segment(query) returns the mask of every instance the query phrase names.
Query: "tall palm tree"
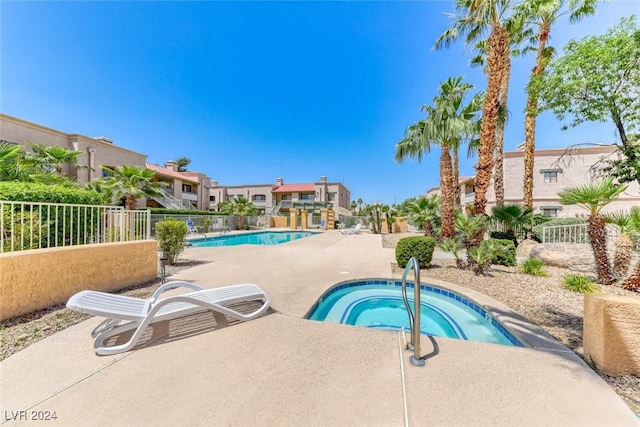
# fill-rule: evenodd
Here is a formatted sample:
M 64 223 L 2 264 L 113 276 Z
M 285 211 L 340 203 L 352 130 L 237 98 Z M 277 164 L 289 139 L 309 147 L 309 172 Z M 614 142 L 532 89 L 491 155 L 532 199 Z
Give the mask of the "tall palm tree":
M 99 179 L 92 187 L 99 190 L 101 189 L 111 196 L 111 203 L 117 203 L 124 198 L 126 208 L 132 210 L 136 209 L 138 199 L 145 197 L 158 197 L 162 196 L 162 187 L 165 183 L 157 182 L 153 182 L 155 171 L 141 167 L 129 165 L 124 165 L 114 168 L 102 167 L 109 175 Z
M 476 127 L 475 117 L 480 105 L 481 95 L 475 95 L 467 105 L 463 104 L 466 94 L 474 87 L 470 84 L 462 82 L 462 76 L 448 79 L 440 85 L 440 91 L 433 101 L 433 106 L 424 105 L 422 110 L 428 114 L 426 118 L 408 128 L 404 139 L 396 145 L 396 152 L 395 159 L 399 162 L 408 157 L 421 161 L 423 154 L 430 152 L 432 145 L 436 144 L 440 145 L 440 186 L 442 201 L 442 228 L 441 232 L 443 237 L 452 237 L 454 233 L 454 218 L 455 206 L 459 206 L 459 195 L 457 201 L 455 197 L 459 179 L 455 176 L 451 155 L 451 150 L 457 150 L 461 140 L 472 137 Z
M 72 150 L 66 147 L 54 146 L 49 146 L 33 143 L 29 143 L 33 150 L 33 153 L 26 153 L 26 158 L 32 160 L 35 165 L 47 171 L 51 171 L 60 174 L 62 173 L 62 165 L 69 164 L 77 168 L 89 168 L 78 163 L 78 157 L 84 153 L 82 150 Z
M 549 37 L 553 24 L 564 15 L 569 15 L 570 22 L 576 22 L 584 17 L 595 13 L 595 4 L 597 0 L 536 0 L 521 3 L 517 9 L 517 13 L 525 17 L 526 24 L 538 28 L 535 37 L 537 41 L 537 50 L 535 64 L 531 71 L 530 82 L 527 88 L 527 99 L 525 115 L 524 179 L 523 186 L 523 201 L 525 208 L 533 208 L 533 186 L 535 139 L 535 132 L 540 92 L 539 86 L 531 83 L 540 78 L 543 74 L 554 52 L 553 48 L 548 45 Z
M 509 33 L 503 25 L 512 9 L 513 0 L 456 0 L 456 9 L 463 12 L 453 16 L 457 18 L 453 25 L 442 34 L 436 42 L 435 48 L 449 45 L 463 35 L 467 44 L 472 43 L 488 30 L 490 35 L 486 38 L 487 54 L 487 62 L 486 73 L 488 82 L 484 101 L 479 146 L 479 157 L 476 167 L 474 208 L 477 214 L 484 214 L 486 204 L 486 193 L 492 179 L 494 159 L 496 130 L 500 108 L 501 89 L 509 58 Z
M 588 220 L 587 232 L 594 255 L 597 275 L 599 282 L 605 285 L 611 285 L 614 281 L 614 277 L 607 253 L 606 242 L 607 235 L 606 230 L 606 218 L 602 213 L 602 209 L 608 204 L 617 198 L 622 192 L 626 190 L 627 185 L 618 184 L 614 182 L 613 178 L 608 178 L 597 183 L 567 188 L 558 193 L 561 205 L 576 205 L 588 211 L 589 215 Z

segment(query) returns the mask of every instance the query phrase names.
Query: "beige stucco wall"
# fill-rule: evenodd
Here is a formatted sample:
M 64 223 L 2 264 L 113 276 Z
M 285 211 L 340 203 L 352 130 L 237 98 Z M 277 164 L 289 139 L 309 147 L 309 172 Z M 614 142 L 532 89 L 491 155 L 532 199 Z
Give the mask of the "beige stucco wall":
M 586 360 L 594 362 L 597 368 L 610 375 L 626 375 L 631 374 L 640 375 L 640 298 L 614 295 L 597 294 L 595 295 L 585 295 L 584 302 L 583 346 Z
M 153 240 L 76 246 L 5 253 L 0 254 L 0 320 L 67 302 L 70 296 L 82 290 L 116 291 L 133 285 L 153 281 L 157 276 L 157 242 Z

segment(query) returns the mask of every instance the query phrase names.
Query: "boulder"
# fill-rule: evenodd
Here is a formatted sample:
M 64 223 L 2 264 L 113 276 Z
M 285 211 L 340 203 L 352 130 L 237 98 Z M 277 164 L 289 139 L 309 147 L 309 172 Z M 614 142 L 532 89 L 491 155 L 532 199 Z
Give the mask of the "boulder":
M 529 251 L 529 258 L 538 258 L 542 260 L 545 265 L 569 269 L 575 271 L 587 273 L 595 273 L 595 263 L 593 253 L 590 245 L 586 244 L 562 243 L 546 243 L 548 244 L 536 243 Z
M 534 240 L 530 239 L 526 239 L 519 243 L 516 249 L 516 255 L 517 257 L 521 257 L 528 258 L 530 253 L 531 249 L 539 243 Z

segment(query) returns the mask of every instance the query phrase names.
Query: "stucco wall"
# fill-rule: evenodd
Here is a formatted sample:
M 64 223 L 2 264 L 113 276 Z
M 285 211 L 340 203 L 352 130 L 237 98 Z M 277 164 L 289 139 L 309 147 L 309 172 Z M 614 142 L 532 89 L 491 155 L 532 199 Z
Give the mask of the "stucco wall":
M 133 285 L 153 281 L 157 276 L 157 242 L 153 240 L 41 249 L 0 254 L 0 320 L 67 302 L 70 296 L 84 289 L 107 291 L 116 291 Z
M 610 375 L 626 375 L 631 374 L 640 375 L 640 298 L 611 295 L 585 295 L 584 304 L 583 344 L 586 361 L 592 361 L 596 364 L 597 368 Z

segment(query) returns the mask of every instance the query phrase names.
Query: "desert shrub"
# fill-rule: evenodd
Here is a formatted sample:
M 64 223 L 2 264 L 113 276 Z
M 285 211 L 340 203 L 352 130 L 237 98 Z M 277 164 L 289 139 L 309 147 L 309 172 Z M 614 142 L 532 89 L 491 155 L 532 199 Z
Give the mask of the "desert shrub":
M 586 276 L 578 274 L 568 274 L 563 277 L 563 286 L 567 289 L 575 292 L 584 293 L 595 293 L 599 292 L 599 288 L 597 284 L 592 281 L 591 279 Z
M 436 243 L 435 239 L 431 237 L 421 236 L 414 237 L 408 237 L 400 239 L 396 247 L 395 253 L 397 262 L 399 267 L 405 268 L 411 257 L 416 258 L 421 268 L 429 268 L 431 265 L 432 258 Z
M 178 256 L 184 248 L 185 244 L 185 237 L 188 231 L 187 226 L 185 222 L 171 218 L 155 224 L 155 234 L 158 240 L 160 249 L 163 257 L 169 265 L 174 264 Z
M 522 273 L 531 275 L 536 276 L 544 277 L 549 274 L 543 269 L 544 265 L 543 261 L 537 258 L 530 258 L 521 263 L 519 269 Z
M 494 264 L 508 266 L 516 266 L 516 247 L 514 243 L 511 239 L 490 239 L 484 242 L 494 241 L 497 247 L 491 260 L 491 263 Z

